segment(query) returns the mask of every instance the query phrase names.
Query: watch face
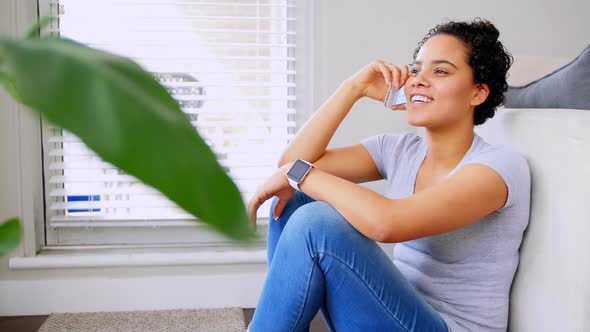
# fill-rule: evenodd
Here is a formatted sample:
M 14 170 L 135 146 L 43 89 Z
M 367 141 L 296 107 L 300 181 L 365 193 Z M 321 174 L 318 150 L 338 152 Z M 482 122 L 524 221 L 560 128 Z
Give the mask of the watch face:
M 300 181 L 303 176 L 304 176 L 306 172 L 311 166 L 304 162 L 300 160 L 297 160 L 293 165 L 287 174 L 288 177 L 296 181 Z

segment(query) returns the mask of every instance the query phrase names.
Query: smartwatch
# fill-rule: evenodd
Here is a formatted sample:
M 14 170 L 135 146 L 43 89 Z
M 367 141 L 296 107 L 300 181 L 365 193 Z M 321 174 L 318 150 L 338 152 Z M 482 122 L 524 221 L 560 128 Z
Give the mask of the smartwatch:
M 295 162 L 288 171 L 287 176 L 289 183 L 295 190 L 301 191 L 299 186 L 310 171 L 315 166 L 307 161 L 298 159 Z

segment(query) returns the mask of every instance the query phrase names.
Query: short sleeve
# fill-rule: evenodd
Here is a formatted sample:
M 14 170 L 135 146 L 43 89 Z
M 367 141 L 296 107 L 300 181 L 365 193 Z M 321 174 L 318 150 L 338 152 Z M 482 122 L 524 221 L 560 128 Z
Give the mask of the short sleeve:
M 525 157 L 521 154 L 506 147 L 498 147 L 478 154 L 474 156 L 466 164 L 476 163 L 485 165 L 492 169 L 500 175 L 506 184 L 508 191 L 508 197 L 506 203 L 503 208 L 507 208 L 524 199 L 529 199 L 525 196 L 530 194 L 530 187 L 531 183 L 529 166 Z
M 380 134 L 375 136 L 369 137 L 362 140 L 361 144 L 367 149 L 380 173 L 384 179 L 387 179 L 391 170 L 395 168 L 395 162 L 394 157 L 397 155 L 396 150 L 398 149 L 401 139 L 401 135 Z

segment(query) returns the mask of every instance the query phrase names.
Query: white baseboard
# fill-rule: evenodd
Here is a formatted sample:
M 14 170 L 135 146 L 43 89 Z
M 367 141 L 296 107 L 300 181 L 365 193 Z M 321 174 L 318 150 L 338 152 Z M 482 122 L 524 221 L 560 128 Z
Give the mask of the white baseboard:
M 55 312 L 87 312 L 179 309 L 191 308 L 255 307 L 260 294 L 266 273 L 261 272 L 214 275 L 176 276 L 129 278 L 92 278 L 45 280 L 0 281 L 0 316 L 45 315 Z

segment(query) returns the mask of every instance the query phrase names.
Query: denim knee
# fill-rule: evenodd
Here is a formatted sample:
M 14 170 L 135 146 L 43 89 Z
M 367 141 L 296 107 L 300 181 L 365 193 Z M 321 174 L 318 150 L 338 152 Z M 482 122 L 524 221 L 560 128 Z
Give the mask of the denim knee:
M 286 239 L 281 241 L 287 241 L 294 245 L 299 245 L 302 243 L 307 243 L 315 247 L 314 242 L 323 242 L 331 238 L 338 241 L 343 239 L 343 234 L 356 231 L 335 208 L 323 201 L 316 201 L 300 207 L 290 217 L 283 231 L 282 237 Z
M 280 238 L 282 237 L 283 230 L 288 221 L 291 217 L 293 213 L 303 206 L 314 201 L 312 198 L 302 192 L 296 191 L 287 203 L 281 214 L 277 220 L 273 220 L 274 209 L 278 201 L 278 197 L 274 197 L 271 202 L 269 213 L 268 235 L 267 242 L 267 259 L 270 266 L 273 259 L 276 247 Z
M 321 231 L 328 227 L 333 227 L 341 222 L 343 218 L 337 210 L 328 203 L 321 201 L 316 201 L 302 206 L 294 212 L 289 220 L 289 223 L 298 226 L 300 231 L 313 231 L 311 232 Z
M 301 206 L 313 200 L 312 198 L 308 196 L 304 193 L 299 191 L 296 191 L 289 201 L 285 207 L 283 211 L 284 212 L 292 208 L 297 209 Z M 274 209 L 279 200 L 277 196 L 274 196 L 272 199 L 269 211 L 269 217 L 271 220 L 273 219 Z M 285 213 L 284 213 L 279 218 L 285 216 Z

